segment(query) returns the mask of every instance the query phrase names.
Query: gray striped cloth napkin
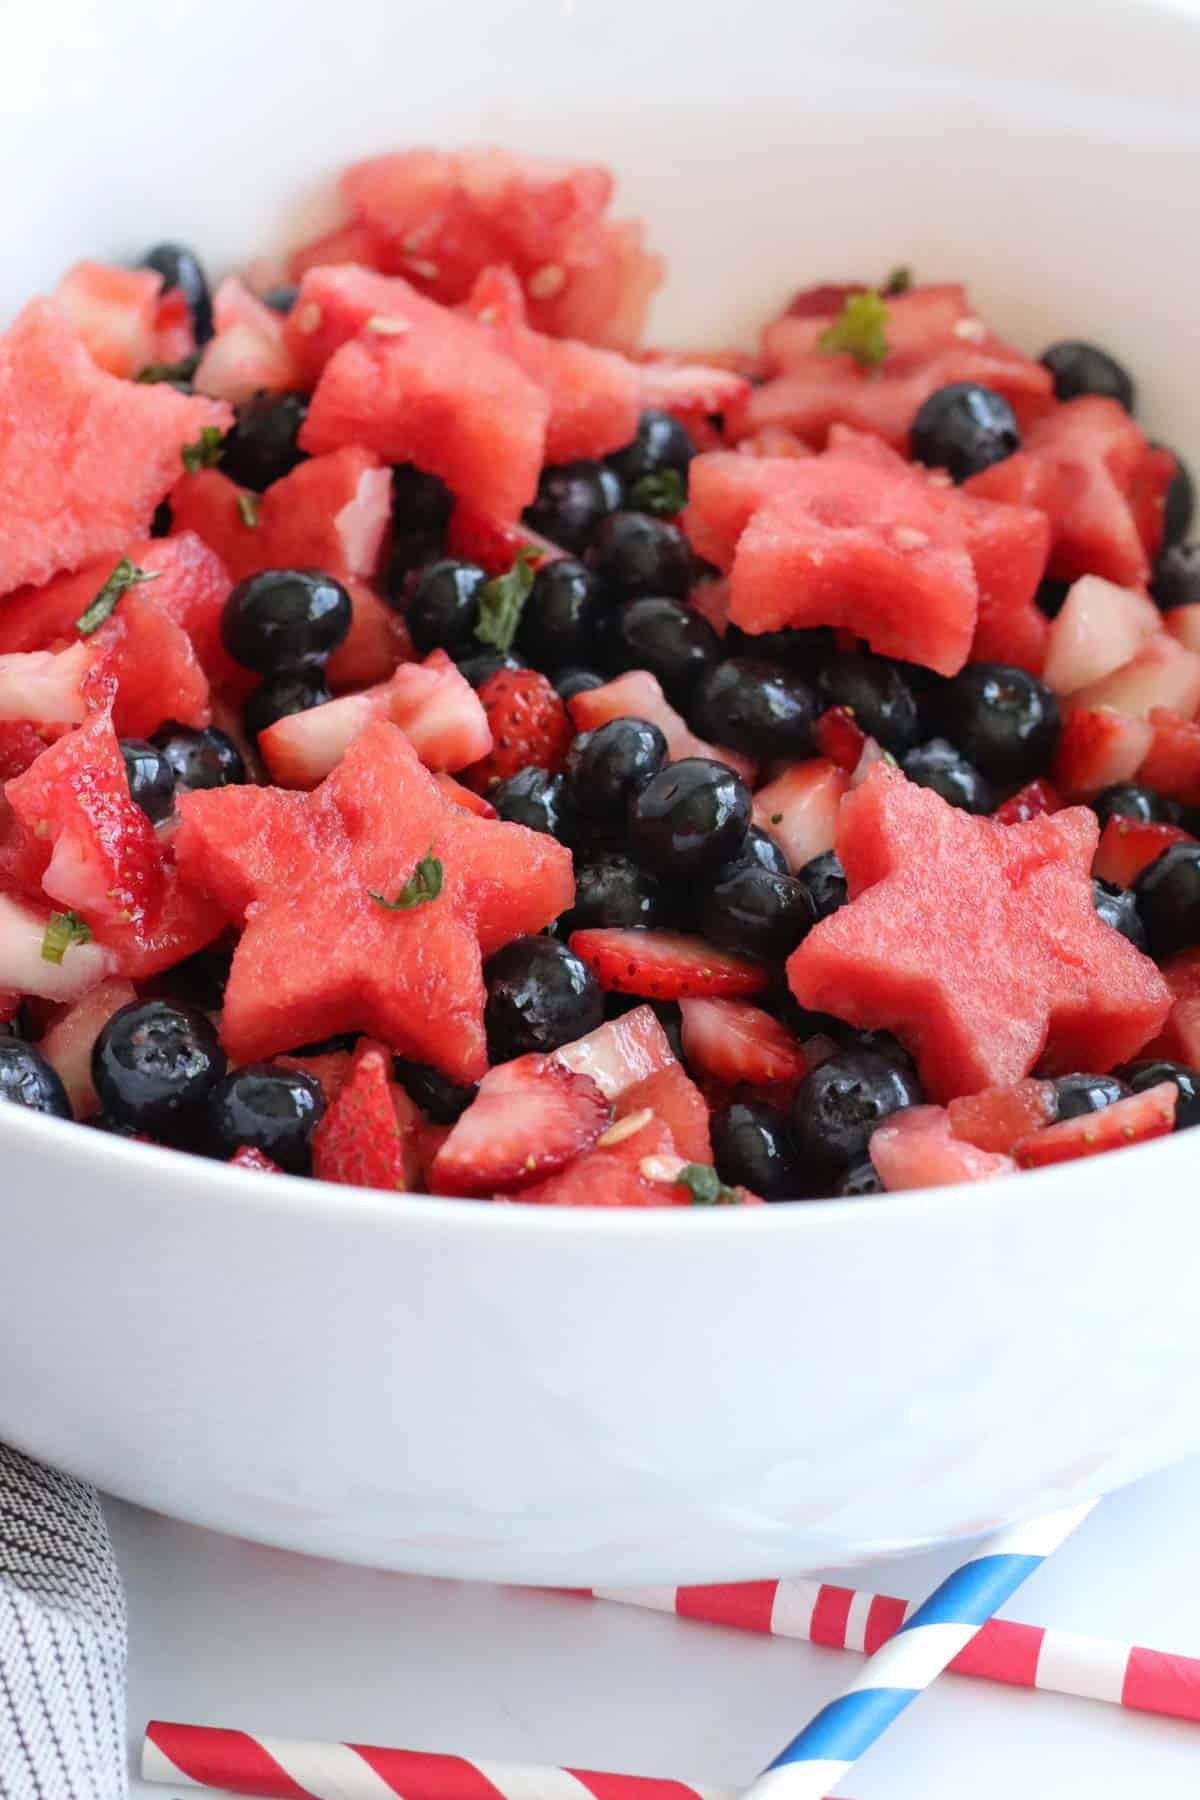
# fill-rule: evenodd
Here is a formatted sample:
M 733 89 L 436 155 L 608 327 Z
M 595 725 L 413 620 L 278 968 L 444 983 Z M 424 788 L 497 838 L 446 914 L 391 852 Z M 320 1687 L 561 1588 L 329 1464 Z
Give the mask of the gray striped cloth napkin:
M 126 1622 L 124 1596 L 105 1522 L 94 1489 L 0 1447 L 0 1800 L 123 1800 L 126 1795 L 125 1706 Z

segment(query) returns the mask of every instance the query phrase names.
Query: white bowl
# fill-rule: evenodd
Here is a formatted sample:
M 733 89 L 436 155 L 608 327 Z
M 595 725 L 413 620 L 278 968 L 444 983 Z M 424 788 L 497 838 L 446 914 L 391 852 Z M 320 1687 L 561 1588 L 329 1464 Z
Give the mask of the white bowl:
M 353 1191 L 245 1174 L 0 1108 L 0 1437 L 165 1512 L 293 1548 L 404 1569 L 491 1579 L 585 1584 L 768 1576 L 912 1547 L 1116 1485 L 1200 1447 L 1199 1140 L 1188 1136 L 981 1188 L 723 1214 L 559 1213 Z M 646 212 L 673 271 L 656 332 L 686 342 L 750 332 L 796 283 L 913 262 L 923 276 L 969 278 L 987 316 L 1034 351 L 1058 335 L 1095 336 L 1128 358 L 1153 431 L 1195 452 L 1200 339 L 1194 330 L 1200 23 L 1165 4 L 748 4 L 735 8 L 527 0 L 453 5 L 341 0 L 332 16 L 275 1 L 61 3 L 12 18 L 0 151 L 6 186 L 0 317 L 80 255 L 124 256 L 167 234 L 193 241 L 217 267 L 262 250 L 350 156 L 417 141 L 492 141 L 613 161 L 627 209 Z

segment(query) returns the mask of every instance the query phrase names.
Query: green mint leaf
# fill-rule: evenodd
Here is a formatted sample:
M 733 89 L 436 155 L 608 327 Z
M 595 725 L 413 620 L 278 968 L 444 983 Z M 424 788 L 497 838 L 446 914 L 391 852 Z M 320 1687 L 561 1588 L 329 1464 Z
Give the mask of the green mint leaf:
M 884 330 L 889 320 L 888 310 L 879 292 L 872 289 L 850 295 L 845 301 L 838 317 L 818 338 L 818 349 L 828 353 L 849 353 L 861 367 L 875 369 L 889 352 Z
M 436 899 L 442 893 L 444 876 L 443 863 L 433 855 L 432 844 L 422 859 L 418 862 L 412 875 L 392 900 L 373 890 L 367 890 L 370 897 L 378 904 L 388 910 L 407 910 Z
M 479 616 L 474 635 L 479 641 L 503 652 L 511 648 L 519 625 L 522 612 L 534 582 L 534 565 L 541 552 L 528 544 L 521 549 L 509 571 L 486 582 L 480 590 Z
M 76 912 L 68 911 L 52 913 L 45 928 L 41 948 L 41 959 L 53 964 L 61 964 L 66 951 L 72 944 L 89 942 L 92 937 L 91 928 Z
M 220 429 L 214 426 L 204 426 L 197 441 L 182 447 L 181 458 L 185 470 L 189 473 L 216 466 L 220 459 L 224 438 Z
M 130 588 L 159 578 L 161 571 L 144 571 L 127 558 L 123 557 L 84 612 L 75 620 L 75 627 L 81 638 L 91 635 L 112 616 L 122 595 Z
M 684 478 L 678 470 L 668 467 L 641 477 L 630 489 L 625 502 L 628 509 L 664 518 L 671 517 L 681 511 L 686 504 L 687 494 Z
M 691 1192 L 693 1204 L 710 1205 L 740 1204 L 737 1190 L 722 1183 L 715 1169 L 710 1165 L 699 1163 L 688 1163 L 674 1176 L 675 1184 L 684 1186 Z
M 897 265 L 889 273 L 880 291 L 885 296 L 893 296 L 905 293 L 913 286 L 913 271 L 909 265 Z
M 237 509 L 242 523 L 247 527 L 253 529 L 258 526 L 260 500 L 256 494 L 249 492 L 241 492 L 237 498 Z
M 136 382 L 140 384 L 154 384 L 163 383 L 182 384 L 189 387 L 200 359 L 199 352 L 195 352 L 173 363 L 154 363 L 146 365 L 136 376 Z

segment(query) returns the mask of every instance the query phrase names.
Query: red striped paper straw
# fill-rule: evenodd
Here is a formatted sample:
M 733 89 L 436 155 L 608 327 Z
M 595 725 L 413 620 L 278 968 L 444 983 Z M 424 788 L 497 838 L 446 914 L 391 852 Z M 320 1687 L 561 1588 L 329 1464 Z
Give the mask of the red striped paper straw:
M 254 1736 L 241 1731 L 162 1721 L 149 1722 L 143 1744 L 141 1771 L 143 1781 L 213 1789 L 270 1800 L 407 1800 L 732 1800 L 732 1790 L 687 1784 L 671 1780 L 543 1766 L 507 1764 L 376 1746 Z
M 991 1619 L 948 1666 L 952 1672 L 1001 1683 L 1103 1701 L 1126 1708 L 1200 1723 L 1200 1659 L 1004 1619 Z M 898 1631 L 920 1602 L 800 1579 L 697 1586 L 572 1590 L 619 1603 L 834 1648 L 872 1654 Z

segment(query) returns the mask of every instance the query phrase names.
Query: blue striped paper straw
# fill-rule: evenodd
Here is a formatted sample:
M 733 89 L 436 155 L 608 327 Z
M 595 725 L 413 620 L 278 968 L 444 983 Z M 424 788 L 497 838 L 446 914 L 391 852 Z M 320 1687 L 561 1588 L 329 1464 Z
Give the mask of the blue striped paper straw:
M 949 1664 L 1011 1595 L 1092 1511 L 1098 1501 L 1091 1501 L 1000 1531 L 984 1541 L 972 1558 L 948 1576 L 899 1630 L 863 1665 L 857 1680 L 824 1707 L 745 1791 L 744 1800 L 823 1800 L 858 1759 Z

